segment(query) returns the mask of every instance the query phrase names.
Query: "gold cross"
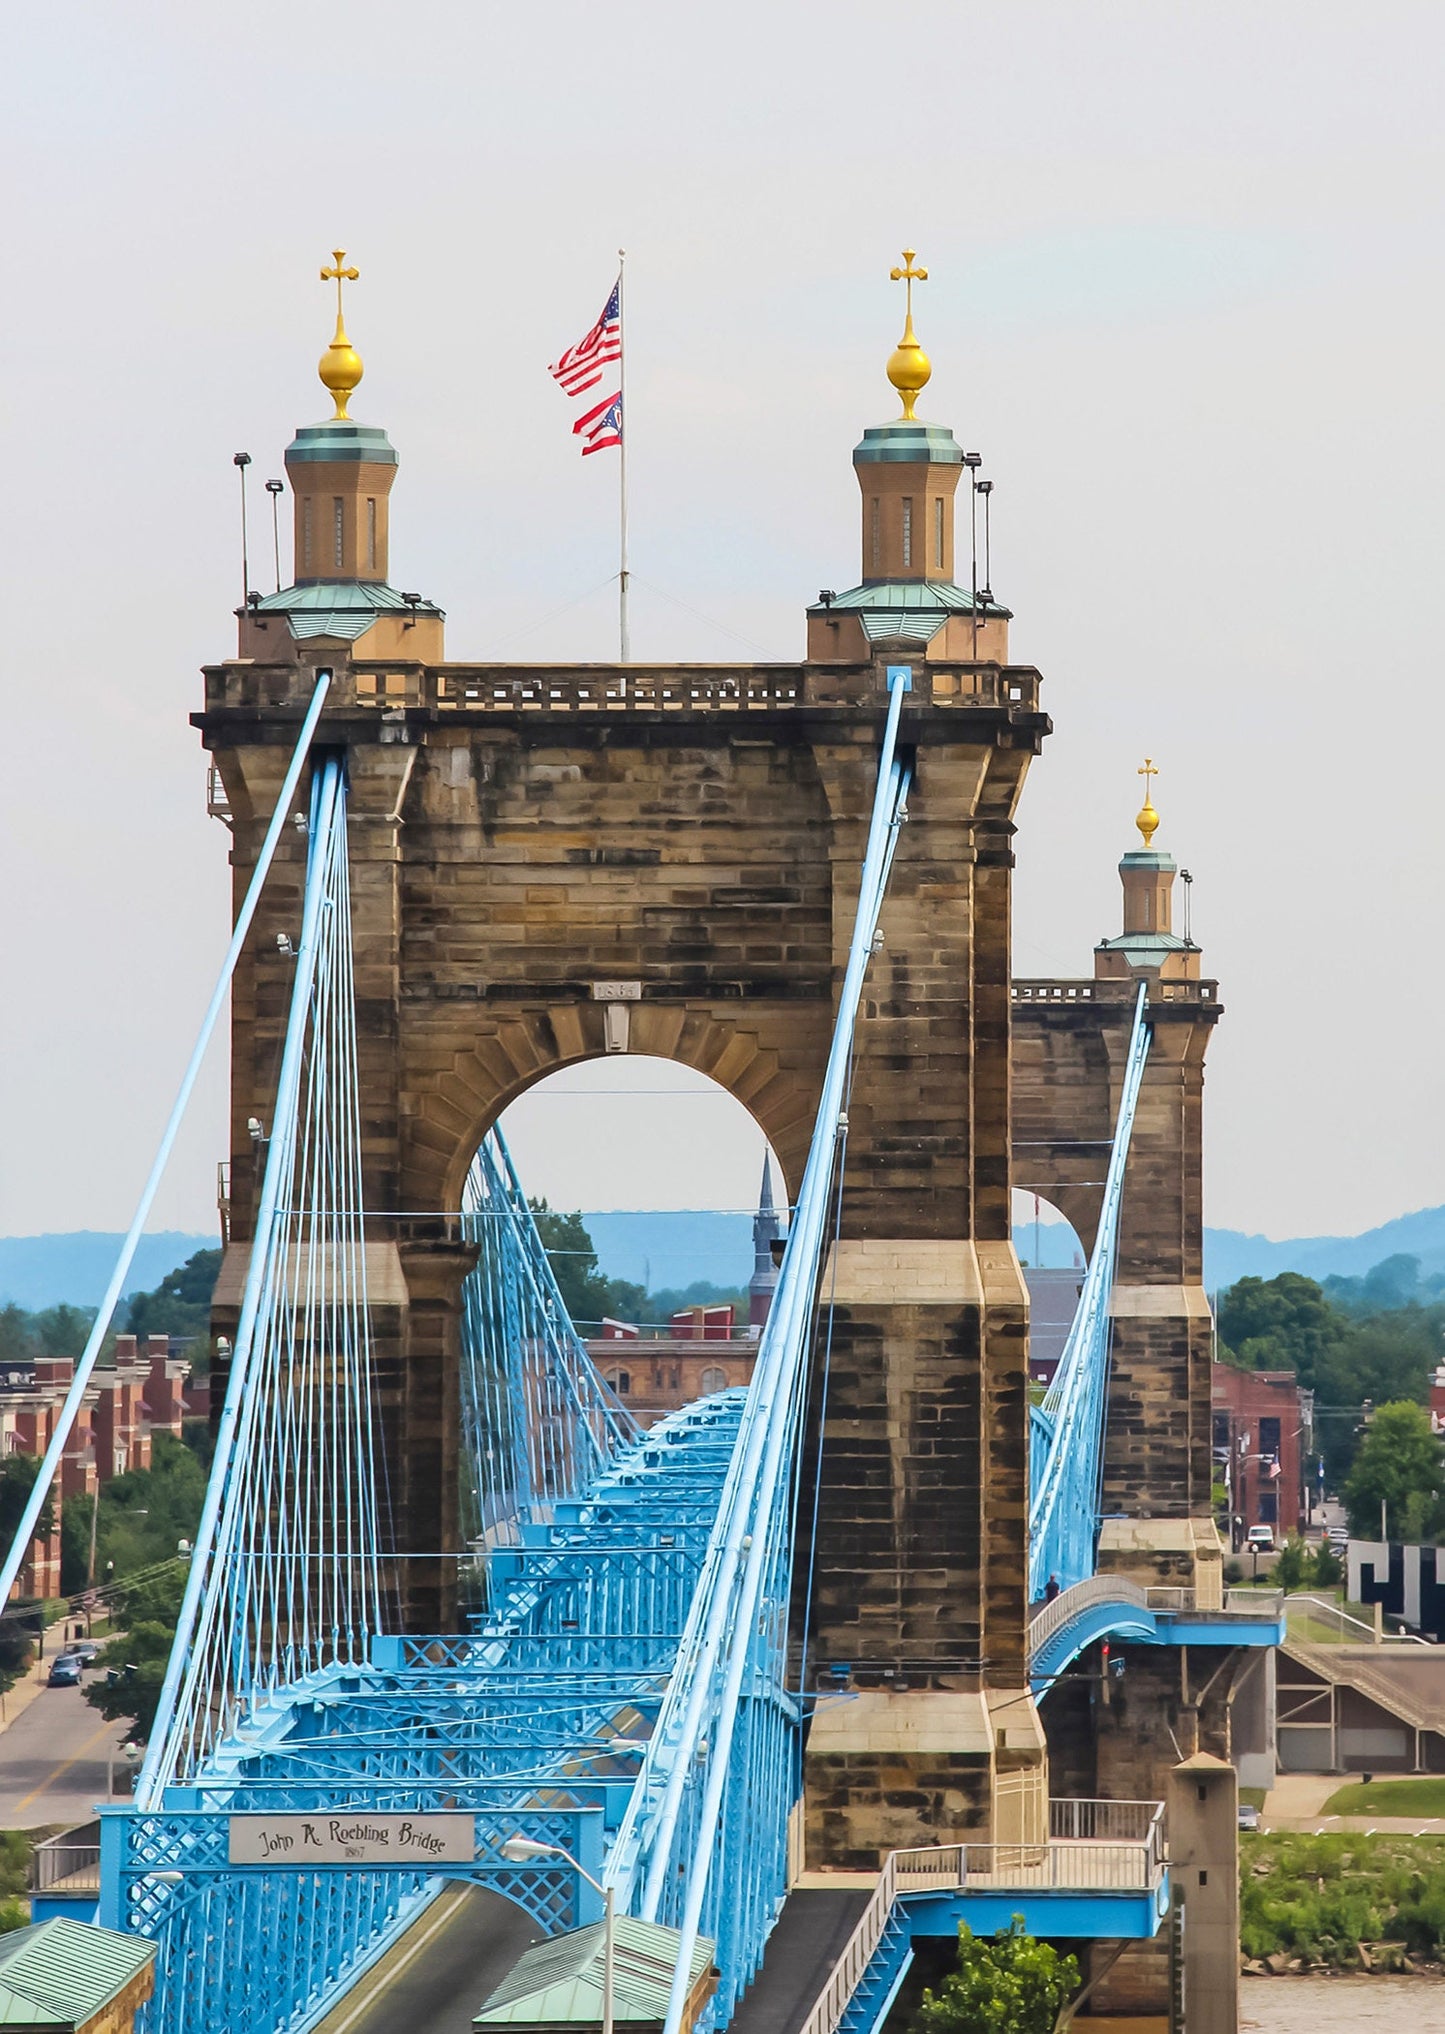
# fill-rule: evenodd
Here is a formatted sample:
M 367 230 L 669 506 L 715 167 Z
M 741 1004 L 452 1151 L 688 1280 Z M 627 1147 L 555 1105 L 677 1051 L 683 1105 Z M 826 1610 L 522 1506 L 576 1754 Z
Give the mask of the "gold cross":
M 1153 764 L 1151 758 L 1146 757 L 1145 765 L 1136 772 L 1146 778 L 1146 804 L 1151 802 L 1152 779 L 1160 773 Z
M 359 271 L 355 266 L 345 267 L 345 250 L 333 250 L 334 267 L 320 269 L 320 280 L 335 280 L 337 287 L 337 305 L 338 331 L 342 331 L 342 293 L 344 280 L 359 280 Z
M 906 318 L 911 321 L 911 289 L 913 280 L 923 281 L 929 278 L 927 268 L 913 266 L 915 259 L 915 250 L 908 249 L 903 251 L 903 268 L 894 267 L 890 271 L 890 280 L 904 280 L 906 285 Z

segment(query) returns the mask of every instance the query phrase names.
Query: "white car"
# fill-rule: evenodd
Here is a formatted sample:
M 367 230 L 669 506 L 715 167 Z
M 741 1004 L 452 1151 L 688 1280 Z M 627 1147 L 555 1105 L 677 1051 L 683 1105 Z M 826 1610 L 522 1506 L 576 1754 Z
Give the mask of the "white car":
M 1247 1550 L 1253 1553 L 1271 1553 L 1275 1551 L 1275 1541 L 1272 1527 L 1266 1524 L 1252 1526 L 1248 1531 L 1246 1544 Z

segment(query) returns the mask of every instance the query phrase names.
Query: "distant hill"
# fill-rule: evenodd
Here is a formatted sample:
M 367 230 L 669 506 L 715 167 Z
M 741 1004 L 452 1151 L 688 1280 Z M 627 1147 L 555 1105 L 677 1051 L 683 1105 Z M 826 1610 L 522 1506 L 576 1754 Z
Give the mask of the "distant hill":
M 753 1272 L 752 1217 L 734 1212 L 685 1210 L 657 1212 L 612 1211 L 584 1215 L 584 1221 L 597 1249 L 600 1269 L 607 1276 L 643 1285 L 648 1291 L 684 1287 L 696 1281 L 707 1281 L 730 1290 L 746 1284 Z
M 1357 1236 L 1298 1238 L 1279 1242 L 1237 1231 L 1205 1229 L 1205 1280 L 1211 1292 L 1247 1274 L 1267 1278 L 1289 1269 L 1322 1280 L 1328 1276 L 1359 1277 L 1390 1256 L 1407 1253 L 1420 1259 L 1422 1278 L 1445 1272 L 1445 1206 L 1407 1214 Z
M 751 1219 L 747 1214 L 703 1210 L 652 1212 L 622 1210 L 585 1215 L 604 1274 L 659 1290 L 705 1280 L 729 1289 L 746 1284 L 753 1267 Z M 1358 1236 L 1297 1238 L 1280 1241 L 1226 1229 L 1205 1230 L 1205 1283 L 1211 1293 L 1247 1274 L 1268 1278 L 1290 1269 L 1316 1278 L 1361 1276 L 1388 1257 L 1402 1253 L 1420 1258 L 1422 1277 L 1445 1273 L 1445 1206 L 1404 1215 Z M 0 1303 L 13 1302 L 32 1310 L 65 1301 L 77 1305 L 98 1305 L 123 1238 L 113 1233 L 76 1232 L 0 1240 Z M 128 1291 L 148 1290 L 199 1249 L 215 1248 L 216 1236 L 160 1232 L 142 1237 L 127 1284 Z M 1039 1227 L 1037 1260 L 1047 1268 L 1073 1264 L 1073 1237 L 1065 1224 L 1044 1222 Z M 1022 1259 L 1035 1261 L 1035 1227 L 1028 1221 L 1015 1228 L 1015 1242 Z
M 99 1306 L 125 1238 L 119 1233 L 75 1232 L 0 1239 L 0 1303 L 14 1303 L 32 1311 L 64 1302 L 78 1306 Z M 141 1237 L 126 1283 L 127 1293 L 151 1289 L 198 1250 L 216 1248 L 218 1239 L 214 1234 L 194 1235 L 181 1232 L 158 1232 Z

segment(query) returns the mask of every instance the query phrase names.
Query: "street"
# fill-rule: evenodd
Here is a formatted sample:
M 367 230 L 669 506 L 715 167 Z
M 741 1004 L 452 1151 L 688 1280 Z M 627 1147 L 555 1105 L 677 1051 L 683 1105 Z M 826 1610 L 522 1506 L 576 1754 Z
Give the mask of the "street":
M 0 1735 L 0 1827 L 32 1829 L 43 1825 L 66 1826 L 87 1820 L 106 1793 L 108 1753 L 114 1748 L 118 1789 L 126 1767 L 118 1752 L 128 1734 L 127 1725 L 107 1722 L 84 1699 L 81 1688 L 44 1688 Z M 6 1700 L 13 1705 L 18 1688 Z

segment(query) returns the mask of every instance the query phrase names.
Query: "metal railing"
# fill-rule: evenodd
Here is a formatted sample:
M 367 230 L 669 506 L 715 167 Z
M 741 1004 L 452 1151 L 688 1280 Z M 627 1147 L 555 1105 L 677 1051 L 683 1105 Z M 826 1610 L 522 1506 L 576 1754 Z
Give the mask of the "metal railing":
M 785 712 L 832 706 L 885 709 L 884 659 L 875 664 L 583 665 L 368 663 L 336 663 L 329 702 L 333 710 L 360 709 L 382 713 L 414 709 L 481 714 L 544 714 L 580 717 L 646 714 Z M 1036 669 L 988 662 L 916 662 L 913 705 L 957 710 L 1037 711 L 1039 675 Z M 313 681 L 309 666 L 230 664 L 206 669 L 206 708 L 269 710 L 301 703 Z
M 1285 1601 L 1282 1591 L 1228 1589 L 1223 1606 L 1202 1604 L 1195 1588 L 1142 1585 L 1121 1576 L 1104 1573 L 1091 1576 L 1043 1605 L 1031 1616 L 1028 1633 L 1030 1653 L 1039 1651 L 1057 1631 L 1084 1610 L 1101 1603 L 1120 1603 L 1159 1613 L 1189 1613 L 1202 1618 L 1251 1617 L 1277 1621 L 1283 1612 Z
M 1430 1643 L 1417 1634 L 1401 1630 L 1377 1630 L 1373 1623 L 1353 1616 L 1332 1600 L 1312 1594 L 1289 1594 L 1283 1598 L 1285 1616 L 1290 1622 L 1300 1617 L 1333 1628 L 1336 1642 L 1367 1645 L 1385 1644 L 1394 1645 L 1406 1644 L 1425 1645 Z M 1304 1636 L 1306 1643 L 1329 1643 Z
M 1164 1870 L 1163 1803 L 1062 1800 L 1050 1801 L 1050 1842 L 1035 1844 L 966 1844 L 894 1851 L 886 1858 L 870 1900 L 802 2027 L 799 2034 L 834 2034 L 880 1945 L 897 1900 L 910 1894 L 974 1888 L 981 1891 L 1150 1892 L 1158 1886 Z
M 1162 1815 L 1162 1804 L 1151 1801 L 1108 1800 L 1064 1797 L 1051 1799 L 1049 1805 L 1049 1830 L 1051 1842 L 1072 1842 L 1149 1843 Z
M 936 1849 L 896 1851 L 888 1854 L 870 1900 L 801 2029 L 799 2034 L 833 2034 L 879 1947 L 898 1896 L 903 1891 L 943 1890 L 959 1886 L 962 1861 L 959 1846 Z
M 1011 982 L 1011 998 L 1016 1003 L 1059 1005 L 1087 1002 L 1098 1004 L 1130 1005 L 1137 994 L 1137 977 L 1113 979 L 1024 978 Z M 1215 1002 L 1218 998 L 1218 983 L 1213 980 L 1175 980 L 1150 982 L 1149 997 L 1150 1006 L 1160 1001 Z
M 74 1891 L 98 1890 L 100 1857 L 99 1822 L 95 1821 L 61 1833 L 36 1845 L 32 1858 L 31 1873 L 32 1892 L 43 1893 L 67 1883 Z

